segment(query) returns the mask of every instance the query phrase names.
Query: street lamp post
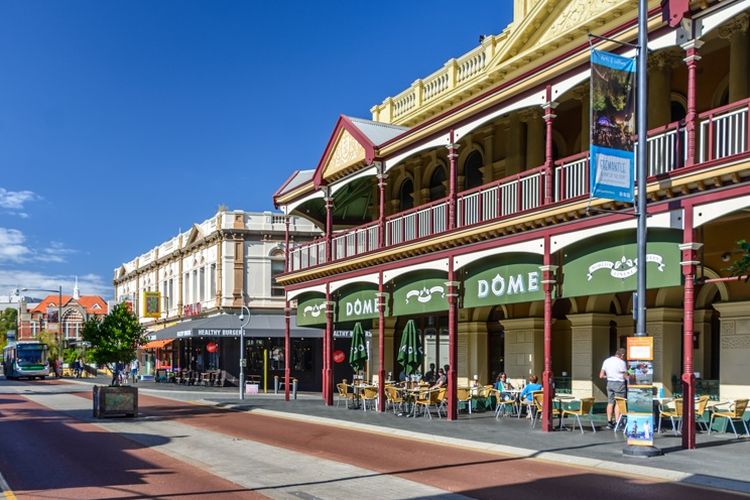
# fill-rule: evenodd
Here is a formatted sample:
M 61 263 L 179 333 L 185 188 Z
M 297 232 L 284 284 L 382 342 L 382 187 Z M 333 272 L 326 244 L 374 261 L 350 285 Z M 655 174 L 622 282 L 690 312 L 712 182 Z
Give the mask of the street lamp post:
M 244 401 L 245 395 L 245 379 L 244 370 L 245 366 L 244 347 L 245 349 L 244 340 L 244 332 L 246 327 L 250 321 L 250 310 L 244 303 L 244 294 L 243 296 L 243 303 L 241 306 L 241 311 L 239 317 L 241 323 L 240 334 L 240 355 L 239 378 L 239 399 Z M 245 311 L 247 311 L 247 316 L 245 319 Z

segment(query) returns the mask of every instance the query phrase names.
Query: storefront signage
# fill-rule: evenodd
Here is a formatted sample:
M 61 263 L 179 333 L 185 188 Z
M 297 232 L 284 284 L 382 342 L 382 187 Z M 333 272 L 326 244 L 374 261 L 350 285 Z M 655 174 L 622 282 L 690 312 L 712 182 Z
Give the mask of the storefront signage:
M 200 302 L 195 304 L 189 304 L 183 306 L 183 317 L 192 317 L 199 316 L 202 311 L 202 307 Z
M 531 254 L 506 255 L 501 259 L 492 259 L 479 263 L 468 268 L 464 282 L 463 304 L 465 308 L 543 300 L 542 277 L 540 268 L 541 260 L 538 256 Z
M 589 239 L 572 246 L 564 255 L 562 296 L 570 297 L 634 291 L 637 283 L 638 260 L 635 231 L 627 230 Z M 651 230 L 648 235 L 649 241 L 647 247 L 647 287 L 651 289 L 681 285 L 680 251 L 678 246 L 682 238 L 678 231 L 660 230 Z
M 369 289 L 349 288 L 348 291 L 342 293 L 337 300 L 335 320 L 338 323 L 343 323 L 378 318 L 378 298 L 376 289 Z M 387 303 L 386 308 L 385 315 L 388 316 Z
M 322 325 L 326 323 L 325 312 L 325 298 L 319 295 L 309 295 L 298 300 L 297 315 L 297 324 L 301 326 Z
M 333 330 L 333 338 L 351 338 L 353 334 L 353 330 Z M 363 330 L 365 337 L 370 338 L 373 336 L 371 330 Z
M 403 277 L 401 281 L 397 281 L 393 294 L 393 316 L 400 316 L 448 310 L 446 277 L 444 273 L 428 272 L 417 272 Z

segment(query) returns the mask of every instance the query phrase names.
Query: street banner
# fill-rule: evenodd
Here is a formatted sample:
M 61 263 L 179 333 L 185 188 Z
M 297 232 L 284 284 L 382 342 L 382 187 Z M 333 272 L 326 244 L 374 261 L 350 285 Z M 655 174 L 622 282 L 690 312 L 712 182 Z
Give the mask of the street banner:
M 161 293 L 157 291 L 143 291 L 144 309 L 144 316 L 151 318 L 160 318 L 161 314 Z
M 590 94 L 591 102 L 590 189 L 591 197 L 597 197 L 632 203 L 634 199 L 634 179 L 635 161 L 634 154 L 635 114 L 635 59 L 623 57 L 608 52 L 591 49 L 591 89 Z

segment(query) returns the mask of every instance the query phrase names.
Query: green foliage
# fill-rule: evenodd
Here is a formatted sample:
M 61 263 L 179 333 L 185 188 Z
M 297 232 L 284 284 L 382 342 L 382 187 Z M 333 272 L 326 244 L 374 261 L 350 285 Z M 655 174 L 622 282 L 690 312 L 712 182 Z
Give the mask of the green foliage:
M 48 346 L 48 358 L 51 360 L 55 360 L 61 358 L 62 356 L 60 345 L 58 341 L 58 334 L 44 330 L 39 333 L 38 340 Z
M 144 334 L 145 330 L 139 322 L 137 316 L 131 312 L 125 304 L 117 304 L 109 314 L 102 319 L 91 317 L 84 323 L 81 333 L 84 340 L 90 343 L 92 347 L 88 350 L 96 364 L 107 365 L 113 365 L 117 363 L 127 363 L 135 358 L 137 348 L 146 342 Z
M 743 255 L 730 266 L 727 270 L 734 276 L 739 276 L 737 277 L 745 276 L 745 281 L 750 280 L 750 242 L 743 240 L 739 240 L 737 243 Z
M 2 348 L 6 345 L 7 341 L 6 335 L 8 330 L 17 330 L 17 310 L 14 308 L 9 308 L 0 312 L 0 348 Z

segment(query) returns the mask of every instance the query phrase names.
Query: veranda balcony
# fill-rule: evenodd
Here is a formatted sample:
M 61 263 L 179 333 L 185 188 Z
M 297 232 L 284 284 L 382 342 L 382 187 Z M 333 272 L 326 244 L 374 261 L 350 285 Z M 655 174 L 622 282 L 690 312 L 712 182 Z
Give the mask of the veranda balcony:
M 544 211 L 556 205 L 562 205 L 588 197 L 589 191 L 589 152 L 582 153 L 555 161 L 551 172 L 545 166 L 529 170 L 457 194 L 456 213 L 456 230 L 499 221 L 524 214 Z M 694 168 L 749 152 L 750 136 L 750 99 L 746 99 L 699 114 L 696 129 L 696 155 Z M 448 233 L 449 200 L 445 198 L 387 217 L 385 221 L 383 247 L 389 248 Z M 648 132 L 649 181 L 655 181 L 684 168 L 687 149 L 687 135 L 684 123 L 676 122 Z M 377 221 L 336 233 L 332 237 L 330 262 L 338 262 L 380 250 L 379 225 Z M 287 272 L 293 272 L 313 268 L 327 263 L 325 238 L 321 238 L 291 248 Z M 551 183 L 551 199 L 545 202 L 547 183 Z

